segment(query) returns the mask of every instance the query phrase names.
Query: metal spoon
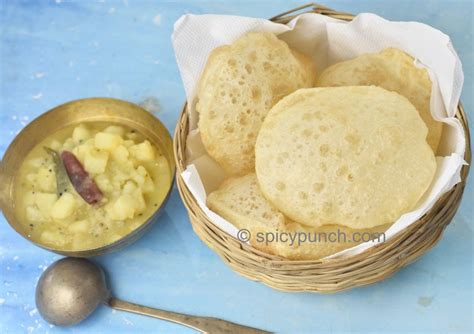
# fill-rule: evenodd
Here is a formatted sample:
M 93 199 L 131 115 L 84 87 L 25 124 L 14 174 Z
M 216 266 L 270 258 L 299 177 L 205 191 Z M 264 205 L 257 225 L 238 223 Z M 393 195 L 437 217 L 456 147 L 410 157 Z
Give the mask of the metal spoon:
M 79 258 L 63 258 L 50 266 L 40 277 L 36 290 L 36 304 L 39 312 L 45 320 L 53 324 L 62 326 L 73 325 L 87 318 L 97 307 L 102 302 L 115 309 L 136 313 L 169 321 L 190 327 L 196 330 L 206 333 L 230 333 L 254 334 L 271 333 L 264 331 L 215 318 L 193 316 L 156 309 L 119 300 L 113 297 L 107 287 L 103 270 L 95 264 L 85 259 Z

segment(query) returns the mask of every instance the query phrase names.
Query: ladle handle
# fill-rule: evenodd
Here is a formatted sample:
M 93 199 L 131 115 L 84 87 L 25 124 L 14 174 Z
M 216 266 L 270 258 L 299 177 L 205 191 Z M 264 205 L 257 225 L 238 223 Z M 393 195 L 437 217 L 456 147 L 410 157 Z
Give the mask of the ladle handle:
M 240 325 L 220 319 L 209 317 L 202 317 L 183 314 L 162 310 L 152 308 L 120 300 L 112 297 L 108 302 L 109 306 L 115 309 L 144 315 L 169 321 L 190 327 L 201 332 L 215 334 L 213 333 L 231 334 L 235 333 L 248 334 L 267 334 L 272 333 L 265 331 L 245 326 Z

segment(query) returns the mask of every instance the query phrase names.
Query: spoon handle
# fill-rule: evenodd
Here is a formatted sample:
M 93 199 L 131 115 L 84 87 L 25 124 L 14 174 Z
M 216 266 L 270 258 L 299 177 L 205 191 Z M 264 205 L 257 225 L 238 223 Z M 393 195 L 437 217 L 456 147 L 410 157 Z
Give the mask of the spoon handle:
M 115 309 L 149 316 L 176 323 L 190 327 L 201 332 L 215 334 L 213 333 L 231 334 L 235 333 L 248 334 L 259 334 L 272 333 L 269 332 L 249 327 L 240 325 L 227 321 L 210 317 L 202 317 L 183 314 L 162 310 L 152 308 L 124 301 L 112 297 L 108 302 L 109 306 Z

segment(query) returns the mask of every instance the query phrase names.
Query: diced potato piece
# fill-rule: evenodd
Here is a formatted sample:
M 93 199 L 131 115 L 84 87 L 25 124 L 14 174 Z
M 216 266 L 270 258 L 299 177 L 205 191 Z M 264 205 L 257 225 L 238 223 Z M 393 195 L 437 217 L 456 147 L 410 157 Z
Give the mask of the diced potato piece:
M 129 153 L 126 147 L 122 145 L 118 145 L 111 153 L 112 157 L 115 161 L 122 163 L 126 162 L 129 156 Z
M 128 148 L 136 144 L 135 143 L 133 140 L 124 140 L 123 143 L 124 146 Z
M 129 149 L 129 151 L 133 157 L 140 161 L 150 161 L 154 159 L 155 157 L 155 151 L 153 147 L 149 141 L 145 139 L 145 141 L 139 144 L 131 146 Z
M 133 194 L 133 197 L 135 201 L 135 206 L 138 214 L 142 212 L 146 209 L 146 205 L 141 189 L 136 189 Z
M 41 234 L 40 238 L 42 242 L 50 245 L 59 246 L 64 246 L 66 242 L 66 240 L 57 233 L 50 231 L 43 231 Z
M 136 172 L 140 175 L 144 177 L 148 177 L 149 176 L 148 172 L 144 166 L 141 165 L 137 167 Z
M 77 144 L 83 143 L 84 142 L 91 137 L 91 134 L 89 130 L 84 124 L 81 124 L 76 127 L 75 127 L 73 131 L 72 136 L 73 141 Z
M 25 191 L 23 195 L 21 200 L 24 207 L 30 206 L 34 206 L 36 201 L 36 199 L 35 192 L 31 191 Z
M 55 192 L 56 190 L 56 179 L 55 174 L 53 169 L 49 169 L 42 167 L 44 168 L 40 168 L 37 174 L 36 181 L 37 185 L 40 189 L 41 191 L 48 192 Z
M 123 187 L 122 193 L 123 192 L 125 194 L 133 194 L 138 188 L 136 184 L 132 181 L 127 181 Z
M 93 146 L 88 144 L 82 144 L 77 146 L 73 149 L 73 153 L 76 157 L 81 163 L 84 163 L 85 158 L 87 154 L 88 154 L 93 150 L 94 150 Z
M 62 220 L 67 218 L 73 215 L 75 211 L 76 207 L 76 201 L 75 197 L 71 194 L 66 192 L 54 203 L 51 209 L 50 214 L 53 219 L 58 220 Z
M 119 167 L 121 171 L 126 173 L 129 175 L 132 173 L 135 167 L 134 168 L 134 163 L 130 160 L 128 160 L 126 161 L 119 164 L 118 165 L 118 169 Z
M 95 147 L 106 150 L 111 151 L 113 150 L 119 145 L 123 142 L 123 140 L 119 135 L 111 133 L 100 132 L 95 135 Z
M 154 191 L 155 187 L 155 185 L 151 177 L 146 177 L 144 182 L 141 186 L 141 189 L 143 193 L 150 193 Z
M 114 170 L 113 178 L 114 184 L 118 185 L 119 188 L 128 180 L 130 179 L 130 175 L 127 173 L 125 173 L 119 169 L 115 169 L 117 170 Z
M 111 125 L 104 129 L 103 132 L 108 133 L 114 134 L 118 135 L 122 137 L 124 135 L 125 131 L 123 127 L 116 125 Z
M 114 188 L 115 186 L 113 193 L 112 191 L 112 196 L 113 198 L 117 198 L 121 195 L 121 191 L 119 190 L 121 186 L 121 184 L 117 183 L 119 184 L 114 184 Z
M 89 229 L 89 221 L 87 220 L 81 220 L 73 223 L 68 226 L 68 230 L 73 233 L 87 233 Z
M 55 139 L 54 140 L 53 139 L 49 145 L 50 148 L 54 150 L 59 151 L 61 150 L 62 146 L 61 142 Z
M 63 149 L 66 150 L 71 151 L 75 146 L 75 144 L 72 138 L 68 138 L 64 143 L 63 145 Z
M 144 193 L 148 193 L 152 192 L 155 188 L 155 184 L 154 184 L 153 180 L 148 172 L 144 167 L 140 165 L 140 166 L 137 167 L 136 172 L 132 175 L 132 179 L 136 182 L 137 182 Z
M 34 206 L 28 206 L 26 209 L 26 218 L 28 221 L 35 222 L 42 222 L 46 221 L 45 217 L 43 216 L 38 208 Z
M 85 155 L 84 162 L 84 167 L 87 172 L 95 174 L 99 174 L 104 172 L 106 168 L 108 159 L 108 153 L 109 152 L 92 150 Z
M 146 170 L 142 165 L 138 166 L 134 173 L 132 174 L 132 178 L 137 184 L 141 186 L 145 182 L 145 178 L 146 178 L 148 174 Z
M 48 219 L 49 217 L 50 219 L 50 213 L 53 205 L 56 203 L 57 199 L 57 195 L 54 193 L 36 193 L 35 196 L 35 203 L 38 208 L 43 216 Z
M 124 220 L 129 218 L 133 218 L 136 212 L 135 201 L 132 195 L 128 194 L 122 194 L 116 201 L 113 205 L 111 211 L 110 209 L 111 218 L 115 220 Z
M 113 190 L 112 184 L 111 183 L 107 175 L 105 174 L 98 174 L 94 179 L 97 185 L 101 191 L 105 192 L 109 192 Z
M 145 182 L 145 178 L 141 175 L 137 173 L 134 173 L 132 177 L 133 180 L 141 187 Z
M 72 245 L 73 249 L 78 250 L 90 248 L 92 247 L 94 240 L 89 236 L 91 235 L 80 233 L 78 233 L 73 236 Z

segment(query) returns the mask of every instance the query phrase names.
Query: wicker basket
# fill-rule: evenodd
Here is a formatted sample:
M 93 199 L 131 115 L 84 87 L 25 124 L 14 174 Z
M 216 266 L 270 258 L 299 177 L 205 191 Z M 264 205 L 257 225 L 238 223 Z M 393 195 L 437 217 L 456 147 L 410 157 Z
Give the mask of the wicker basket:
M 185 153 L 189 124 L 186 105 L 185 105 L 176 128 L 174 139 L 174 150 L 177 168 L 177 185 L 188 212 L 194 230 L 201 239 L 221 257 L 223 261 L 240 274 L 250 279 L 262 282 L 273 288 L 284 291 L 336 292 L 377 282 L 389 277 L 402 267 L 412 262 L 430 249 L 439 241 L 444 230 L 452 219 L 460 204 L 469 169 L 468 165 L 463 167 L 461 173 L 462 180 L 450 191 L 441 197 L 431 210 L 416 222 L 387 241 L 356 255 L 344 258 L 308 261 L 290 261 L 260 251 L 247 244 L 242 243 L 213 224 L 202 210 L 182 179 L 181 174 L 186 167 Z M 317 13 L 348 21 L 352 19 L 354 15 L 338 12 L 316 4 L 309 4 L 271 18 L 275 22 L 286 23 L 303 11 Z M 467 141 L 465 159 L 470 164 L 471 158 L 469 131 L 467 121 L 462 105 L 459 105 L 456 116 L 463 125 Z

